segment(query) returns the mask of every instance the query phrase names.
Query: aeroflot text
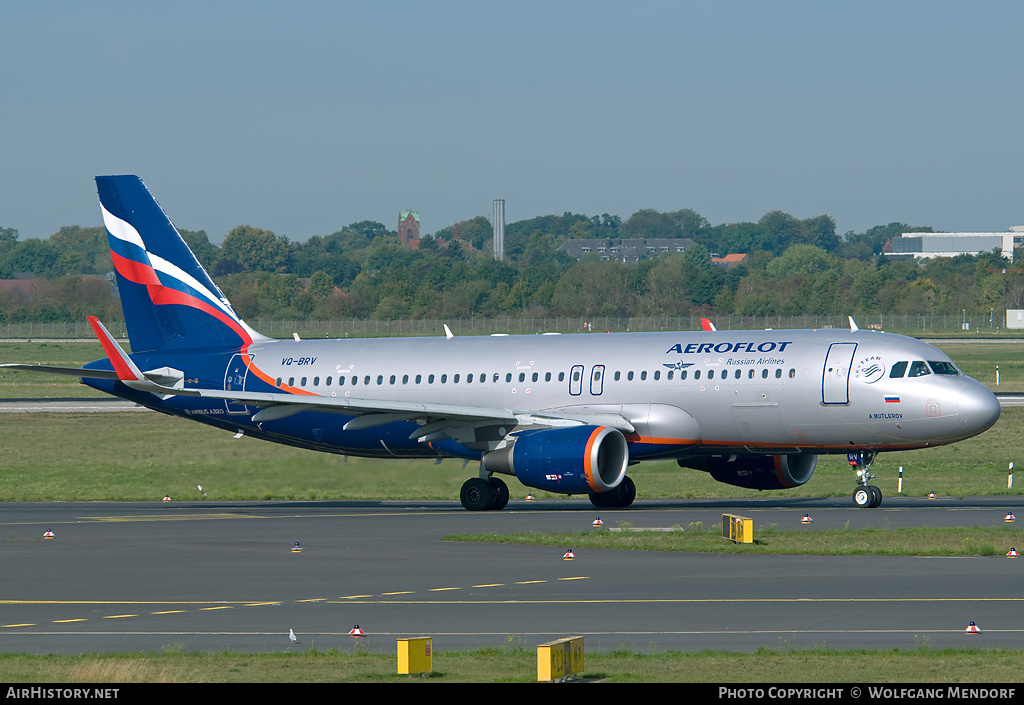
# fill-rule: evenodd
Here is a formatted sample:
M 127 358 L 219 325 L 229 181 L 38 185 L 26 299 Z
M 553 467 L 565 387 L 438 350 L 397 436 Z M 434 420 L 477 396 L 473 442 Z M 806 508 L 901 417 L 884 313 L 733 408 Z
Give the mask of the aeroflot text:
M 686 354 L 691 353 L 704 354 L 713 352 L 718 353 L 725 353 L 729 352 L 738 353 L 742 352 L 751 353 L 758 352 L 762 353 L 775 352 L 784 352 L 786 348 L 793 341 L 782 341 L 778 342 L 741 342 L 703 343 L 677 344 L 668 349 L 666 353 Z

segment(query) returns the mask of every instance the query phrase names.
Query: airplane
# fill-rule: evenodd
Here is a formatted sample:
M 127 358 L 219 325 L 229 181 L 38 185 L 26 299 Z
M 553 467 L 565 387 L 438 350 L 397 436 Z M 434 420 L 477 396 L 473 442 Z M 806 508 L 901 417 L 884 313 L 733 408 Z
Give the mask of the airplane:
M 627 468 L 642 461 L 674 459 L 680 467 L 707 471 L 716 481 L 758 490 L 788 489 L 809 482 L 821 454 L 845 454 L 856 469 L 855 507 L 879 507 L 883 498 L 869 469 L 877 453 L 950 444 L 982 433 L 999 419 L 1000 403 L 987 387 L 963 374 L 943 352 L 921 340 L 877 331 L 861 331 L 850 318 L 850 329 L 719 331 L 705 319 L 701 331 L 609 334 L 454 336 L 446 325 L 444 337 L 391 339 L 277 340 L 263 336 L 244 323 L 180 236 L 140 178 L 126 175 L 95 177 L 131 349 L 128 355 L 97 318 L 88 318 L 107 356 L 79 368 L 10 364 L 4 367 L 77 376 L 90 387 L 153 409 L 254 438 L 325 452 L 380 458 L 454 458 L 479 464 L 478 476 L 466 479 L 459 496 L 466 510 L 501 510 L 509 500 L 509 488 L 497 475 L 511 475 L 527 487 L 569 495 L 587 494 L 595 507 L 629 507 L 637 493 Z

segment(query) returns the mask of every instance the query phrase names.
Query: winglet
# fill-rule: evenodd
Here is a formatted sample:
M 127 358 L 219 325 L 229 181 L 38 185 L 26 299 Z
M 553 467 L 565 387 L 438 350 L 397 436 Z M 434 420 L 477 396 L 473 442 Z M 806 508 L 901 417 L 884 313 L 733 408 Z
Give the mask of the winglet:
M 717 330 L 714 325 L 709 319 L 705 318 L 701 318 L 702 331 L 715 331 Z
M 145 378 L 139 369 L 118 344 L 98 319 L 92 316 L 87 316 L 88 320 L 99 340 L 118 377 L 121 381 L 144 382 Z
M 852 317 L 853 316 L 848 316 L 850 325 L 850 330 L 853 331 L 857 331 L 860 329 L 859 328 Z
M 446 339 L 451 340 L 454 336 L 454 335 L 447 324 L 443 324 L 444 330 L 446 335 Z

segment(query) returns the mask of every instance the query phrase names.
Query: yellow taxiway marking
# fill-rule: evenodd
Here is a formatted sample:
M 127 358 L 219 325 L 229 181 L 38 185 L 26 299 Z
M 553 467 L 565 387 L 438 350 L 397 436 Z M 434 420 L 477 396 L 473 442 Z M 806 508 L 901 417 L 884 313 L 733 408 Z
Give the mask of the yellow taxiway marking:
M 445 587 L 443 588 L 436 588 L 430 589 L 427 591 L 432 592 L 449 591 L 462 589 L 458 587 Z
M 396 592 L 386 592 L 381 594 L 385 596 L 397 595 L 410 594 L 414 594 L 414 591 L 398 591 Z
M 229 604 L 235 605 L 242 604 L 279 604 L 276 602 L 265 602 L 255 603 L 218 600 L 194 601 L 135 601 L 113 600 L 0 600 L 0 605 L 206 605 Z
M 342 596 L 338 599 L 347 599 L 368 598 L 373 597 L 373 595 L 351 595 L 349 596 Z
M 471 587 L 477 588 L 481 588 L 494 587 L 503 586 L 506 584 L 484 584 L 480 585 L 474 585 Z
M 61 623 L 82 622 L 87 621 L 87 618 L 77 618 L 75 619 L 54 620 L 53 623 Z
M 165 611 L 161 611 L 150 613 L 156 615 L 170 614 L 183 613 L 186 611 L 184 610 L 169 610 Z
M 137 617 L 137 614 L 124 614 L 120 615 L 113 615 L 102 617 L 105 619 L 113 619 L 122 618 Z
M 578 580 L 589 579 L 589 576 L 581 576 L 577 577 L 568 577 L 558 578 L 559 581 L 567 581 Z
M 514 584 L 520 585 L 529 584 L 543 583 L 548 582 L 545 580 L 533 580 L 529 581 L 518 581 Z
M 33 623 L 26 623 L 24 624 L 14 624 L 0 625 L 1 626 L 5 628 L 10 627 L 20 627 L 37 626 Z
M 220 610 L 225 609 L 230 609 L 234 607 L 233 605 L 226 605 L 224 606 L 220 606 L 200 608 L 200 611 Z

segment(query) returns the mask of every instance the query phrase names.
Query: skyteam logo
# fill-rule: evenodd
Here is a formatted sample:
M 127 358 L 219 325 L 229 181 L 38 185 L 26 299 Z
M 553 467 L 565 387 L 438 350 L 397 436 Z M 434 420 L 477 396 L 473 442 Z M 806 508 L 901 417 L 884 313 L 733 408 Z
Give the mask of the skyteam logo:
M 674 363 L 663 363 L 664 367 L 674 370 L 682 370 L 694 365 L 694 363 L 688 363 L 681 361 Z
M 881 356 L 874 355 L 865 358 L 857 363 L 854 369 L 853 374 L 854 378 L 869 384 L 876 382 L 883 377 L 885 366 Z

